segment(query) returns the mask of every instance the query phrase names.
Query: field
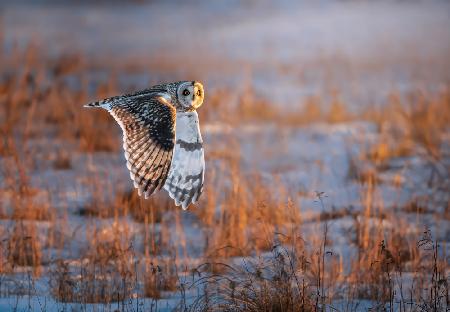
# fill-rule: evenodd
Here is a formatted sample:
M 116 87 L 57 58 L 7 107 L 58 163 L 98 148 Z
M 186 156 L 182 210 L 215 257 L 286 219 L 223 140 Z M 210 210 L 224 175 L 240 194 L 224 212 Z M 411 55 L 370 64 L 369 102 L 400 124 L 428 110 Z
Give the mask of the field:
M 375 2 L 341 1 L 254 1 L 238 2 L 221 0 L 216 2 L 140 1 L 128 3 L 53 1 L 2 3 L 0 17 L 0 311 L 422 311 L 447 311 L 450 306 L 450 3 L 442 1 L 416 2 L 388 1 Z M 145 201 L 137 195 L 125 165 L 121 130 L 107 111 L 83 109 L 86 102 L 145 88 L 160 81 L 199 80 L 205 84 L 206 99 L 199 111 L 207 165 L 205 188 L 199 203 L 182 212 L 163 191 Z

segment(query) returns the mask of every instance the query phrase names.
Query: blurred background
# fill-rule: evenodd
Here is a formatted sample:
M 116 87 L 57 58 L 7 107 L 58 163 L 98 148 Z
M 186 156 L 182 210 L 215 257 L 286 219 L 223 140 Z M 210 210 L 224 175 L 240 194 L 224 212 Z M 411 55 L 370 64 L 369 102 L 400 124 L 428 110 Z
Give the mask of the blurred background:
M 334 308 L 343 311 L 390 308 L 405 311 L 437 311 L 448 308 L 450 217 L 450 3 L 446 1 L 232 1 L 0 1 L 0 277 L 0 307 L 4 310 L 29 307 L 42 311 L 42 301 L 49 302 L 44 310 L 75 308 L 112 310 L 121 301 L 118 311 L 171 310 L 220 310 L 227 306 L 246 311 L 304 311 Z M 145 88 L 159 82 L 196 79 L 205 83 L 206 99 L 199 111 L 207 161 L 205 192 L 199 204 L 182 213 L 163 192 L 144 202 L 132 188 L 123 155 L 120 129 L 105 111 L 83 110 L 83 103 Z

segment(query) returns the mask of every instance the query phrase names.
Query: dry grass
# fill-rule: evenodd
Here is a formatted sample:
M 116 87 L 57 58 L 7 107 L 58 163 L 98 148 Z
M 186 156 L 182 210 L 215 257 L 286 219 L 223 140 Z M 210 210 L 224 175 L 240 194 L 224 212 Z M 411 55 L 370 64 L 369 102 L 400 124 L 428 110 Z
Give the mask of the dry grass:
M 152 262 L 147 265 L 144 275 L 144 296 L 155 299 L 159 299 L 163 298 L 163 292 L 172 292 L 177 291 L 178 287 L 178 282 L 179 278 L 178 273 L 176 269 L 176 265 L 173 260 L 170 260 L 165 263 L 156 264 Z
M 239 153 L 237 148 L 232 148 L 234 155 L 215 155 L 221 158 L 223 164 L 219 167 L 210 169 L 208 181 L 209 185 L 219 185 L 219 187 L 209 187 L 205 189 L 204 200 L 200 208 L 193 211 L 204 225 L 209 228 L 206 233 L 207 240 L 206 245 L 206 250 L 211 257 L 226 258 L 232 256 L 239 256 L 248 255 L 252 252 L 270 250 L 276 232 L 285 233 L 289 227 L 295 224 L 299 225 L 301 221 L 298 206 L 289 200 L 281 184 L 269 185 L 258 173 L 246 174 L 241 170 Z M 220 182 L 228 179 L 229 183 Z
M 100 229 L 94 224 L 90 224 L 87 228 L 88 244 L 79 256 L 79 260 L 75 264 L 62 260 L 58 260 L 51 266 L 50 277 L 50 285 L 54 297 L 58 300 L 64 302 L 95 303 L 99 302 L 104 303 L 111 303 L 125 300 L 132 296 L 132 291 L 136 285 L 136 263 L 134 247 L 130 242 L 131 240 L 128 234 L 129 230 L 121 227 L 117 224 L 112 226 L 112 229 L 105 234 L 105 230 Z
M 57 170 L 67 170 L 72 169 L 72 165 L 71 161 L 70 154 L 66 151 L 59 150 L 56 154 L 56 156 L 54 160 L 53 159 L 52 167 Z
M 9 263 L 12 263 L 19 266 L 28 266 L 37 267 L 40 263 L 41 254 L 40 249 L 39 241 L 37 239 L 37 232 L 34 226 L 25 226 L 21 222 L 18 225 L 14 227 L 10 237 L 8 248 L 9 251 L 8 256 Z
M 307 125 L 313 122 L 337 123 L 358 120 L 369 120 L 378 126 L 380 139 L 350 162 L 349 179 L 361 186 L 361 209 L 324 210 L 313 218 L 304 221 L 296 195 L 287 189 L 274 173 L 269 182 L 254 169 L 242 167 L 241 147 L 234 138 L 224 134 L 220 144 L 207 153 L 208 171 L 205 191 L 199 205 L 191 211 L 189 222 L 199 228 L 202 249 L 198 256 L 205 264 L 198 267 L 190 263 L 182 212 L 165 196 L 156 196 L 144 201 L 134 192 L 119 191 L 111 182 L 93 175 L 89 182 L 90 201 L 74 212 L 68 210 L 57 216 L 44 185 L 39 189 L 30 180 L 40 171 L 28 145 L 43 137 L 55 142 L 69 142 L 68 150 L 56 149 L 50 166 L 56 170 L 73 171 L 72 153 L 120 152 L 120 130 L 106 112 L 88 113 L 80 107 L 93 98 L 101 98 L 119 93 L 131 86 L 118 86 L 115 72 L 97 84 L 92 83 L 89 73 L 93 66 L 79 54 L 48 59 L 30 47 L 24 54 L 0 55 L 1 64 L 5 65 L 0 78 L 0 142 L 2 194 L 8 194 L 8 200 L 0 202 L 2 219 L 13 220 L 10 229 L 2 226 L 1 275 L 11 274 L 21 267 L 30 267 L 38 274 L 47 248 L 62 254 L 76 235 L 86 236 L 79 252 L 47 261 L 52 296 L 62 302 L 122 302 L 133 297 L 160 300 L 169 292 L 180 291 L 181 297 L 186 296 L 180 277 L 182 270 L 197 274 L 187 286 L 200 290 L 193 304 L 184 302 L 184 307 L 195 310 L 264 311 L 318 311 L 332 308 L 337 299 L 349 302 L 370 299 L 375 310 L 439 311 L 448 306 L 448 261 L 442 243 L 431 237 L 431 233 L 410 233 L 401 211 L 418 216 L 432 213 L 436 219 L 450 214 L 448 153 L 450 114 L 450 98 L 447 89 L 438 94 L 414 93 L 407 97 L 393 94 L 381 109 L 350 112 L 337 91 L 309 97 L 301 103 L 294 103 L 288 113 L 257 94 L 249 84 L 235 99 L 224 89 L 208 94 L 208 104 L 199 111 L 203 122 L 218 122 L 235 126 L 247 123 L 274 123 L 281 129 Z M 411 156 L 425 158 L 431 170 L 430 183 L 432 193 L 426 200 L 432 207 L 412 198 L 408 205 L 396 211 L 385 209 L 380 193 L 381 174 L 389 169 L 391 160 Z M 351 261 L 334 249 L 331 224 L 349 218 L 352 225 L 344 235 L 356 255 Z M 83 227 L 75 230 L 72 238 L 63 233 L 72 215 L 83 219 Z M 317 224 L 318 230 L 308 237 L 301 237 L 307 222 Z M 40 234 L 39 225 L 50 224 L 46 239 Z M 413 276 L 412 282 L 408 282 L 404 275 Z M 347 311 L 358 309 L 349 304 Z M 98 224 L 109 221 L 107 228 Z M 74 81 L 75 86 L 67 82 L 69 77 Z M 37 200 L 42 192 L 48 196 Z M 436 199 L 437 193 L 446 195 Z
M 204 285 L 207 290 L 204 295 L 196 300 L 193 306 L 211 310 L 236 311 L 313 311 L 317 308 L 313 300 L 314 296 L 309 286 L 306 275 L 308 265 L 306 260 L 303 256 L 304 250 L 301 242 L 298 246 L 293 238 L 292 250 L 274 245 L 269 256 L 255 260 L 246 261 L 243 266 L 225 266 L 225 271 L 220 274 L 213 274 L 204 279 L 200 279 L 198 283 Z

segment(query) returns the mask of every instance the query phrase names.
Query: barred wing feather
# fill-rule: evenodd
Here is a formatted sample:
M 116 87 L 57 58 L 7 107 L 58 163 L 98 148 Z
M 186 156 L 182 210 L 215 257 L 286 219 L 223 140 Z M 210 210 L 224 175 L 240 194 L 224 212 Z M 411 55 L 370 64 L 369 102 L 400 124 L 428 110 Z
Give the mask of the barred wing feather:
M 175 138 L 175 119 L 176 114 L 175 110 L 163 97 L 153 94 L 138 94 L 134 96 L 120 96 L 111 98 L 98 102 L 86 105 L 88 107 L 101 107 L 107 109 L 121 127 L 123 132 L 123 146 L 128 168 L 135 187 L 138 189 L 139 195 L 144 195 L 146 199 L 156 190 L 161 188 L 165 182 L 169 171 L 172 158 Z

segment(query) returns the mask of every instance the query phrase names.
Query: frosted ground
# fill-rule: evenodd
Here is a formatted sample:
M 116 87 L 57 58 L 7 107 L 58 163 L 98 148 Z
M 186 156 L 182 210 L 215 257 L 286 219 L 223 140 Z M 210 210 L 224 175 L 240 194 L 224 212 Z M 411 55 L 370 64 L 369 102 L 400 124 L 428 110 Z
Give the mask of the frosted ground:
M 250 85 L 259 96 L 286 108 L 297 107 L 307 97 L 336 89 L 351 111 L 359 111 L 364 106 L 383 102 L 394 89 L 402 95 L 416 88 L 439 91 L 446 88 L 449 76 L 448 59 L 450 52 L 450 4 L 444 1 L 422 2 L 396 2 L 284 1 L 241 4 L 238 0 L 188 4 L 173 1 L 110 6 L 68 3 L 55 5 L 52 1 L 41 1 L 32 5 L 21 3 L 2 5 L 1 18 L 5 48 L 10 49 L 32 43 L 50 55 L 56 55 L 67 52 L 80 53 L 100 64 L 109 63 L 115 74 L 133 64 L 132 74 L 117 75 L 120 89 L 142 88 L 157 80 L 184 79 L 186 72 L 205 82 L 207 90 L 230 89 L 240 93 Z M 337 124 L 319 123 L 297 127 L 281 127 L 274 123 L 233 126 L 216 122 L 202 123 L 202 130 L 207 152 L 223 148 L 221 138 L 225 135 L 235 138 L 240 146 L 242 168 L 259 172 L 269 184 L 276 175 L 290 192 L 292 199 L 299 203 L 304 224 L 302 231 L 305 236 L 321 230 L 322 224 L 320 217 L 323 212 L 345 212 L 344 217 L 333 220 L 330 225 L 334 253 L 349 257 L 354 253 L 343 234 L 352 224 L 352 213 L 360 211 L 364 187 L 349 176 L 353 165 L 363 170 L 373 164 L 355 160 L 361 153 L 382 140 L 376 125 L 365 120 Z M 71 155 L 72 169 L 57 171 L 44 162 L 31 174 L 32 184 L 39 188 L 43 186 L 52 194 L 51 203 L 62 216 L 69 212 L 60 235 L 73 238 L 63 251 L 44 251 L 43 263 L 51 263 L 55 258 L 73 261 L 74 267 L 87 238 L 82 233 L 89 224 L 79 211 L 91 201 L 92 185 L 88 183 L 91 177 L 105 177 L 109 196 L 132 189 L 121 152 L 86 154 L 75 152 Z M 2 276 L 0 310 L 38 311 L 83 310 L 95 309 L 112 310 L 118 307 L 57 303 L 49 296 L 48 277 L 45 273 L 31 286 L 26 272 Z M 425 160 L 418 156 L 392 158 L 389 168 L 380 175 L 379 195 L 386 211 L 401 209 L 412 197 L 427 193 L 424 180 L 430 175 Z M 202 262 L 201 253 L 204 233 L 186 212 L 182 217 L 187 249 L 183 263 L 194 267 Z M 429 227 L 437 239 L 449 250 L 449 222 L 425 214 L 417 221 L 415 215 L 405 213 L 405 220 L 412 219 L 408 231 L 416 232 Z M 125 217 L 121 222 L 137 247 L 141 242 L 141 224 Z M 106 240 L 117 229 L 112 219 L 92 219 Z M 170 309 L 178 304 L 179 293 L 166 293 L 157 307 Z M 27 142 L 43 148 L 65 147 L 65 142 L 40 138 Z M 156 303 L 148 298 L 142 306 L 134 301 L 128 302 L 124 309 L 130 312 L 147 308 Z M 164 63 L 168 71 L 149 72 L 158 61 Z M 317 202 L 316 191 L 326 192 L 324 208 Z M 9 206 L 9 193 L 0 194 L 3 208 Z M 111 73 L 103 70 L 91 72 L 101 80 Z M 39 231 L 45 232 L 50 225 L 43 220 L 39 225 Z M 382 227 L 388 229 L 398 226 L 386 220 Z M 237 99 L 231 94 L 230 105 L 236 105 Z M 2 220 L 5 228 L 14 221 Z M 78 88 L 77 80 L 67 82 Z M 33 296 L 27 296 L 31 287 Z

